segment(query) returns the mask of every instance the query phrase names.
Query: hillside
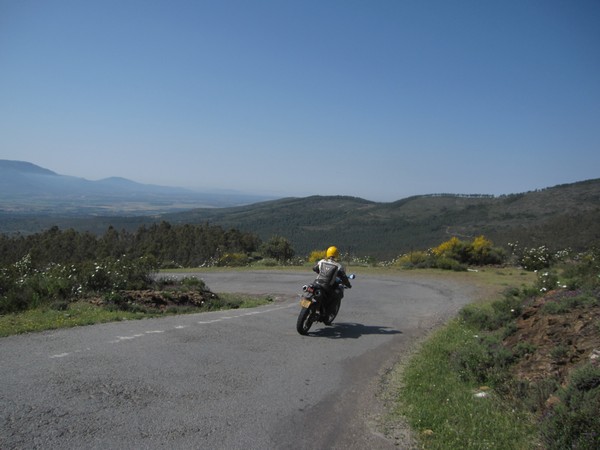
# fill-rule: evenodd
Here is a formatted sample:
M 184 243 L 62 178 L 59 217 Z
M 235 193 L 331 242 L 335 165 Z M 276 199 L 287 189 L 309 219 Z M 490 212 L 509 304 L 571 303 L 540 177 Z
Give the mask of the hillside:
M 208 223 L 255 233 L 265 240 L 275 235 L 287 237 L 299 256 L 335 243 L 345 252 L 360 256 L 370 256 L 380 259 L 390 259 L 409 251 L 429 248 L 454 236 L 467 239 L 483 234 L 497 245 L 506 247 L 508 243 L 517 241 L 523 246 L 531 247 L 545 245 L 556 250 L 565 248 L 584 249 L 600 241 L 600 178 L 524 193 L 495 197 L 491 196 L 441 195 L 416 196 L 389 203 L 379 203 L 353 197 L 334 196 L 326 197 L 287 198 L 232 207 L 216 208 L 186 208 L 178 212 L 159 214 L 154 212 L 143 215 L 119 214 L 112 211 L 60 210 L 42 212 L 25 208 L 21 211 L 8 210 L 0 205 L 0 233 L 29 233 L 43 230 L 55 225 L 62 229 L 71 228 L 102 234 L 111 225 L 117 229 L 136 230 L 139 226 L 161 221 L 176 223 Z M 112 179 L 104 182 L 125 187 L 132 182 L 121 179 Z
M 502 247 L 515 240 L 526 246 L 546 245 L 558 249 L 568 247 L 582 249 L 600 240 L 600 178 L 538 191 L 499 197 L 445 195 L 412 197 L 392 203 L 378 203 L 351 197 L 316 197 L 284 199 L 236 208 L 211 210 L 201 209 L 163 216 L 164 220 L 176 223 L 209 221 L 210 223 L 255 232 L 264 239 L 274 235 L 282 235 L 288 238 L 300 254 L 334 243 L 350 253 L 385 258 L 392 258 L 413 249 L 423 249 L 436 245 L 452 236 L 471 238 L 483 234 Z

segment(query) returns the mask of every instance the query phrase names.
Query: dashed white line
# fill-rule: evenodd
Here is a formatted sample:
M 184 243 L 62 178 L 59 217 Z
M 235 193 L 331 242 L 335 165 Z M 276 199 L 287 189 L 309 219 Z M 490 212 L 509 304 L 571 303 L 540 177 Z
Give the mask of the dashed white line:
M 242 317 L 268 313 L 279 310 L 290 308 L 296 306 L 296 302 L 291 304 L 258 311 L 253 311 L 242 313 L 241 312 L 236 315 L 232 315 L 224 316 L 210 320 L 202 321 L 198 321 L 195 323 L 202 325 L 217 323 L 223 321 Z M 131 336 L 118 336 L 113 340 L 107 342 L 113 344 L 114 344 L 135 339 L 141 337 L 152 334 L 160 334 L 165 333 L 165 330 L 148 330 L 143 333 L 135 334 Z M 63 358 L 73 354 L 74 353 L 81 353 L 82 349 L 77 351 L 60 353 L 48 356 L 51 358 Z M 173 329 L 183 329 L 189 327 L 189 325 L 176 325 Z M 90 351 L 90 348 L 86 348 L 85 351 Z

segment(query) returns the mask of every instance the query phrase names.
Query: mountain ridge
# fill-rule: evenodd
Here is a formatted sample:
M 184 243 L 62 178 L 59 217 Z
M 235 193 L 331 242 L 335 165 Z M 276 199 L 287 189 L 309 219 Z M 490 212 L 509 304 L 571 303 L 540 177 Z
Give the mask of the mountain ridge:
M 565 184 L 530 192 L 496 197 L 443 194 L 415 196 L 392 203 L 378 203 L 354 197 L 342 196 L 287 198 L 233 208 L 208 210 L 200 209 L 164 215 L 160 219 L 175 223 L 197 223 L 205 221 L 214 224 L 256 233 L 263 239 L 278 235 L 288 238 L 300 255 L 333 243 L 349 252 L 381 258 L 392 258 L 406 252 L 430 248 L 454 236 L 469 240 L 482 234 L 504 247 L 510 242 L 526 246 L 544 245 L 557 249 L 567 248 L 584 249 L 593 243 L 600 243 L 600 178 L 569 184 Z
M 157 208 L 138 209 L 133 213 L 123 212 L 122 205 L 136 204 L 139 199 L 134 195 L 120 201 L 121 208 L 110 209 L 111 205 L 93 205 L 89 208 L 73 206 L 76 200 L 54 209 L 27 209 L 27 204 L 20 210 L 8 210 L 3 207 L 0 193 L 0 233 L 30 233 L 56 226 L 103 234 L 109 226 L 130 231 L 161 221 L 177 224 L 207 223 L 254 233 L 264 240 L 277 236 L 286 237 L 300 256 L 335 243 L 347 253 L 389 259 L 410 251 L 430 248 L 454 236 L 465 240 L 484 235 L 498 245 L 508 248 L 508 242 L 530 247 L 544 245 L 553 249 L 585 249 L 594 244 L 600 245 L 600 178 L 555 186 L 522 193 L 497 196 L 477 194 L 430 194 L 410 197 L 389 203 L 377 202 L 350 196 L 319 196 L 278 198 L 221 207 L 198 205 L 198 200 L 187 202 L 178 197 L 180 209 L 160 204 L 174 201 L 173 197 L 165 198 L 155 197 Z M 127 184 L 130 180 L 113 177 L 101 181 L 106 185 Z M 85 197 L 79 203 L 93 202 L 95 198 Z M 44 198 L 38 198 L 40 205 L 44 205 Z
M 95 181 L 73 176 L 62 175 L 29 162 L 22 161 L 0 160 L 0 210 L 15 212 L 61 213 L 75 214 L 78 210 L 83 214 L 122 214 L 126 215 L 137 214 L 160 213 L 176 210 L 183 210 L 196 207 L 222 207 L 233 206 L 271 199 L 271 197 L 238 193 L 205 193 L 183 188 L 140 183 L 121 177 L 110 177 Z

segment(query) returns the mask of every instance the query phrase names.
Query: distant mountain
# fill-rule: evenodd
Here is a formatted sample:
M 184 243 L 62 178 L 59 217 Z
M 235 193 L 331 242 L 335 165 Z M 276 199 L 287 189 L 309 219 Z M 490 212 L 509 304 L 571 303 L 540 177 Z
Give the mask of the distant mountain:
M 0 210 L 13 213 L 92 214 L 128 215 L 133 214 L 154 214 L 200 207 L 228 207 L 242 205 L 267 200 L 269 197 L 230 193 L 226 194 L 202 193 L 180 188 L 138 183 L 124 178 L 114 177 L 93 181 L 71 176 L 60 175 L 52 171 L 28 162 L 20 161 L 0 160 Z
M 0 161 L 0 233 L 26 233 L 37 232 L 55 226 L 102 234 L 109 226 L 134 232 L 139 226 L 164 221 L 174 224 L 208 223 L 255 233 L 265 240 L 275 235 L 287 237 L 299 255 L 334 244 L 355 255 L 389 259 L 410 251 L 430 248 L 454 236 L 467 240 L 483 234 L 501 247 L 514 242 L 527 247 L 543 245 L 556 250 L 567 248 L 582 250 L 594 245 L 600 246 L 600 178 L 556 186 L 536 191 L 502 196 L 441 194 L 409 197 L 392 203 L 378 203 L 359 198 L 342 196 L 291 198 L 263 201 L 253 197 L 220 196 L 198 194 L 181 189 L 139 184 L 122 178 L 110 178 L 94 182 L 77 178 L 61 176 L 28 163 Z
M 57 175 L 56 173 L 50 170 L 42 168 L 34 164 L 28 162 L 18 161 L 4 160 L 0 160 L 0 170 L 12 170 L 24 174 L 51 175 Z

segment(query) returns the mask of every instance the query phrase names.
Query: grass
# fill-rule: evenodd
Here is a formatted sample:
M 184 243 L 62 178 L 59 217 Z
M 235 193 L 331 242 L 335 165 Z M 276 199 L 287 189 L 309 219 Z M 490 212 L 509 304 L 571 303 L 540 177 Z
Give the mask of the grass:
M 162 316 L 166 314 L 158 311 L 130 311 L 116 310 L 98 306 L 84 301 L 78 301 L 57 309 L 47 306 L 12 314 L 0 315 L 0 337 L 4 337 L 17 334 L 55 329 L 89 325 L 93 324 L 129 320 L 136 320 Z M 268 297 L 261 297 L 227 293 L 219 295 L 220 300 L 219 309 L 250 308 L 270 303 L 272 299 Z M 185 307 L 169 309 L 168 314 L 197 313 L 206 311 L 205 309 Z
M 418 441 L 419 448 L 436 449 L 526 449 L 535 448 L 537 437 L 533 419 L 526 412 L 514 410 L 501 395 L 495 395 L 493 384 L 483 385 L 472 376 L 467 369 L 457 371 L 457 365 L 472 363 L 468 355 L 479 359 L 476 328 L 468 325 L 464 320 L 455 319 L 426 339 L 415 353 L 405 362 L 397 365 L 389 376 L 386 395 L 391 399 L 392 408 L 386 417 L 384 427 L 392 427 L 396 423 L 408 423 Z M 464 272 L 454 272 L 431 269 L 410 270 L 411 277 L 440 277 L 477 286 L 475 303 L 491 307 L 488 302 L 515 287 L 531 286 L 537 278 L 536 274 L 513 268 L 485 268 Z
M 56 310 L 49 307 L 42 307 L 22 312 L 4 315 L 0 316 L 0 337 L 30 332 L 36 332 L 53 329 L 65 328 L 117 321 L 139 319 L 157 316 L 160 314 L 153 314 L 138 312 L 113 311 L 93 305 L 87 302 L 76 302 L 70 304 L 67 309 L 61 310 Z
M 398 402 L 387 420 L 396 421 L 406 419 L 412 428 L 419 436 L 420 441 L 424 448 L 433 449 L 526 449 L 533 448 L 534 431 L 531 419 L 521 412 L 516 412 L 487 386 L 481 386 L 474 381 L 466 381 L 450 367 L 451 362 L 449 357 L 456 349 L 469 345 L 469 341 L 475 339 L 474 331 L 455 320 L 427 340 L 420 349 L 403 368 L 397 368 L 392 375 L 392 384 L 400 385 Z

